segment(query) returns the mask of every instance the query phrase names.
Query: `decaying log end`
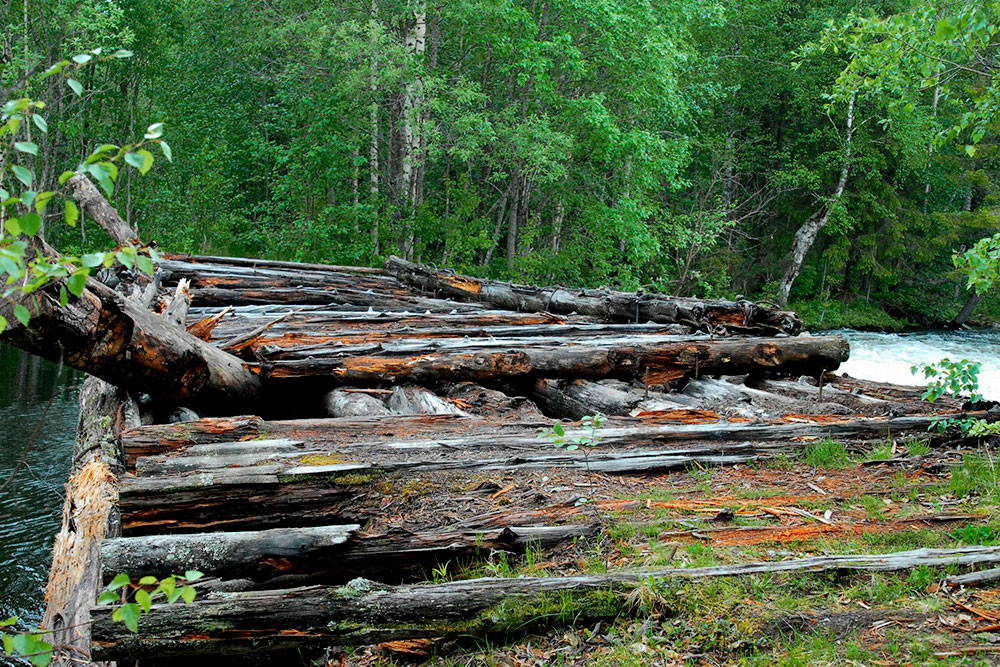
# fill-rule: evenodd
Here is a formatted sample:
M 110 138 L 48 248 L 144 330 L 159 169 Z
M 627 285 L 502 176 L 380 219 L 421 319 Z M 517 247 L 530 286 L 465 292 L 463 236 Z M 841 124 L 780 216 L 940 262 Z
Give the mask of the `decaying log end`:
M 80 417 L 73 458 L 73 472 L 67 484 L 60 531 L 55 538 L 52 564 L 45 597 L 46 603 L 43 626 L 52 632 L 52 644 L 68 647 L 57 653 L 54 665 L 76 665 L 81 657 L 90 654 L 90 608 L 95 603 L 101 583 L 100 545 L 105 538 L 120 534 L 120 519 L 118 513 L 118 476 L 124 469 L 124 454 L 119 436 L 122 430 L 139 425 L 138 408 L 124 391 L 94 377 L 87 377 L 80 391 Z

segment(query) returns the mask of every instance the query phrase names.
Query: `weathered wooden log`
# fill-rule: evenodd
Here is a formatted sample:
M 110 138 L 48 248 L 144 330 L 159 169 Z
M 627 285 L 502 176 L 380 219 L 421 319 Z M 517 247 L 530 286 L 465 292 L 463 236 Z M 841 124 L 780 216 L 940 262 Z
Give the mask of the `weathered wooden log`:
M 600 413 L 606 415 L 628 415 L 645 397 L 643 392 L 623 383 L 611 381 L 596 382 L 584 380 L 562 380 L 540 379 L 535 382 L 531 396 L 548 414 L 560 418 L 579 419 L 585 416 Z
M 148 425 L 129 430 L 124 436 L 128 468 L 135 469 L 137 457 L 152 456 L 182 449 L 189 446 L 269 438 L 303 440 L 318 443 L 335 443 L 348 444 L 380 438 L 398 438 L 406 434 L 414 437 L 425 436 L 432 437 L 458 429 L 496 430 L 498 422 L 454 415 L 421 415 L 417 416 L 368 417 L 266 421 L 256 416 L 239 416 L 204 419 L 193 423 Z M 460 426 L 448 426 L 460 422 Z
M 385 275 L 385 270 L 377 267 L 367 267 L 304 263 L 266 259 L 220 256 L 188 255 L 172 254 L 167 256 L 173 260 L 195 264 L 206 264 L 225 265 L 258 269 L 283 269 L 295 271 L 306 271 L 339 272 L 354 274 Z
M 46 606 L 42 626 L 51 632 L 51 643 L 58 647 L 53 664 L 63 666 L 79 664 L 79 655 L 88 656 L 90 648 L 89 608 L 95 603 L 100 588 L 101 578 L 99 551 L 102 539 L 120 534 L 120 524 L 117 505 L 117 476 L 123 469 L 124 458 L 119 437 L 121 429 L 139 425 L 138 408 L 125 392 L 94 377 L 87 377 L 80 391 L 80 414 L 73 458 L 73 472 L 67 484 L 60 532 L 56 535 L 53 551 L 53 560 L 46 592 Z
M 122 633 L 106 608 L 94 609 L 93 652 L 100 659 L 135 659 L 209 653 L 215 654 L 357 644 L 426 637 L 446 637 L 509 630 L 527 620 L 512 611 L 519 604 L 536 610 L 558 592 L 624 590 L 651 579 L 696 581 L 714 577 L 803 572 L 842 571 L 853 572 L 910 570 L 917 567 L 964 566 L 1000 562 L 1000 547 L 967 547 L 956 549 L 921 549 L 888 554 L 833 555 L 696 568 L 669 568 L 579 576 L 478 579 L 440 584 L 385 586 L 361 578 L 339 588 L 313 587 L 235 593 L 200 599 L 189 605 L 157 606 L 154 612 L 144 616 L 137 634 Z M 622 609 L 605 603 L 603 613 L 615 615 Z
M 453 403 L 448 401 L 425 389 L 412 386 L 397 387 L 388 398 L 387 405 L 394 414 L 406 415 L 427 414 L 465 414 Z
M 669 340 L 645 343 L 640 336 L 630 343 L 603 344 L 599 341 L 583 341 L 578 345 L 549 346 L 527 341 L 508 341 L 444 340 L 431 343 L 420 339 L 388 346 L 333 347 L 321 350 L 312 349 L 296 358 L 286 350 L 278 354 L 279 360 L 269 355 L 261 364 L 262 377 L 272 380 L 284 378 L 325 377 L 344 384 L 364 384 L 409 381 L 419 383 L 466 381 L 491 381 L 546 377 L 643 379 L 654 384 L 663 384 L 701 375 L 763 373 L 802 375 L 836 368 L 847 359 L 849 351 L 847 340 L 840 336 L 821 337 Z
M 507 393 L 470 382 L 462 382 L 449 385 L 444 391 L 445 395 L 466 412 L 493 420 L 501 419 L 525 423 L 540 423 L 544 419 L 536 404 L 524 396 L 518 396 L 516 392 Z
M 596 534 L 597 526 L 591 523 L 577 523 L 565 526 L 526 526 L 490 527 L 475 531 L 446 529 L 416 533 L 400 529 L 383 532 L 362 532 L 358 524 L 263 530 L 130 537 L 106 540 L 101 549 L 105 581 L 121 572 L 150 574 L 160 577 L 194 568 L 208 576 L 226 579 L 248 579 L 259 583 L 280 578 L 281 584 L 311 582 L 344 583 L 351 578 L 362 576 L 381 581 L 400 581 L 420 570 L 442 565 L 455 559 L 489 554 L 492 550 L 523 553 L 527 547 L 546 548 L 567 540 Z
M 457 489 L 472 475 L 497 471 L 554 469 L 572 473 L 647 474 L 696 465 L 728 465 L 801 448 L 817 437 L 829 436 L 840 441 L 884 439 L 888 433 L 924 432 L 938 416 L 811 422 L 798 417 L 788 423 L 754 424 L 717 421 L 692 424 L 641 423 L 637 425 L 601 427 L 601 446 L 589 451 L 589 461 L 578 453 L 556 452 L 539 444 L 536 428 L 506 429 L 469 434 L 390 440 L 364 439 L 322 447 L 294 440 L 221 443 L 190 446 L 170 456 L 137 460 L 138 477 L 124 480 L 120 493 L 124 532 L 134 535 L 162 532 L 196 532 L 208 529 L 258 529 L 289 525 L 317 525 L 342 522 L 363 523 L 381 513 L 385 489 L 402 485 L 416 476 L 432 484 L 437 502 L 446 506 L 462 506 Z M 567 427 L 569 438 L 581 433 Z M 986 418 L 996 418 L 988 413 L 977 413 Z
M 483 302 L 519 311 L 587 314 L 611 321 L 677 323 L 697 328 L 721 326 L 733 331 L 771 335 L 778 333 L 798 334 L 803 324 L 793 312 L 782 311 L 745 301 L 701 300 L 646 293 L 626 293 L 607 290 L 574 290 L 557 287 L 540 288 L 480 279 L 437 270 L 393 256 L 386 261 L 386 270 L 402 281 L 428 291 L 458 300 Z
M 22 349 L 52 360 L 62 358 L 67 365 L 80 369 L 127 390 L 147 393 L 194 407 L 207 414 L 219 414 L 238 406 L 253 405 L 260 391 L 260 380 L 245 367 L 242 361 L 196 338 L 145 309 L 139 304 L 123 298 L 99 282 L 89 279 L 81 297 L 62 307 L 56 296 L 45 291 L 35 293 L 31 305 L 31 319 L 27 327 L 9 316 L 10 325 L 0 338 Z M 6 310 L 9 305 L 0 305 L 0 315 Z
M 338 418 L 383 415 L 393 414 L 383 401 L 371 395 L 364 393 L 339 390 L 332 390 L 325 395 L 324 402 L 329 416 Z

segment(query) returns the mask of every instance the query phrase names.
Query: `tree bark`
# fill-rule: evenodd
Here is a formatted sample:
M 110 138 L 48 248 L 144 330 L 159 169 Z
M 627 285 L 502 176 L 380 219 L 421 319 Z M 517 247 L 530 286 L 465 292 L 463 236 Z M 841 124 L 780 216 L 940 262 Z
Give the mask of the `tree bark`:
M 842 197 L 850 171 L 853 143 L 856 94 L 852 94 L 848 104 L 846 124 L 845 153 L 839 178 L 833 193 L 819 211 L 813 214 L 796 232 L 790 262 L 779 285 L 778 304 L 782 307 L 786 306 L 792 286 L 800 271 L 806 255 L 814 243 L 819 233 L 828 222 L 831 209 Z
M 268 582 L 279 578 L 283 584 L 313 582 L 342 583 L 359 576 L 391 581 L 401 581 L 424 568 L 428 569 L 461 558 L 469 558 L 495 550 L 523 553 L 529 545 L 542 548 L 554 546 L 566 540 L 595 534 L 595 524 L 577 523 L 565 526 L 517 526 L 479 530 L 444 530 L 416 532 L 399 529 L 378 532 L 362 531 L 360 525 L 352 524 L 299 528 L 280 528 L 258 531 L 240 531 L 118 538 L 104 541 L 101 550 L 105 582 L 120 572 L 139 573 L 161 577 L 195 568 L 210 577 Z
M 386 264 L 386 270 L 403 282 L 461 301 L 481 302 L 520 312 L 546 312 L 592 316 L 616 322 L 640 322 L 677 323 L 697 328 L 720 327 L 736 332 L 772 335 L 778 333 L 796 334 L 801 330 L 802 322 L 794 313 L 766 307 L 746 301 L 703 300 L 654 294 L 614 292 L 609 290 L 586 290 L 551 287 L 542 288 L 480 279 L 437 270 L 390 256 Z
M 154 612 L 144 617 L 138 634 L 122 633 L 107 608 L 94 609 L 94 654 L 100 659 L 135 659 L 209 653 L 233 653 L 371 643 L 422 637 L 450 637 L 510 630 L 527 620 L 501 611 L 503 601 L 516 601 L 536 607 L 557 591 L 620 591 L 653 579 L 698 581 L 715 577 L 763 574 L 835 571 L 900 571 L 919 567 L 962 566 L 1000 562 L 1000 548 L 975 546 L 955 549 L 924 549 L 877 555 L 827 555 L 780 561 L 769 561 L 694 568 L 668 568 L 561 577 L 486 578 L 440 584 L 386 586 L 360 579 L 340 588 L 309 587 L 229 594 L 217 599 L 200 599 L 189 605 L 156 606 Z M 616 616 L 620 609 L 605 609 Z M 579 603 L 586 609 L 585 597 Z
M 848 344 L 843 337 L 704 339 L 656 340 L 635 336 L 630 338 L 568 346 L 556 340 L 527 341 L 421 340 L 403 341 L 393 346 L 336 346 L 324 349 L 308 349 L 298 352 L 286 350 L 267 355 L 261 362 L 261 378 L 268 382 L 289 378 L 324 377 L 341 384 L 356 385 L 391 382 L 442 383 L 461 381 L 514 381 L 532 378 L 643 379 L 652 384 L 665 384 L 700 375 L 735 375 L 761 373 L 816 376 L 823 372 L 837 369 L 848 357 Z

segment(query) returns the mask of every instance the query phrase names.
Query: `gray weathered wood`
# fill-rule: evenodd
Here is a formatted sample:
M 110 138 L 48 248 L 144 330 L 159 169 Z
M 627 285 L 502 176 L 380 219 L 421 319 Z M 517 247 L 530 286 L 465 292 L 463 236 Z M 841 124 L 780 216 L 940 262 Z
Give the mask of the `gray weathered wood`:
M 707 578 L 765 573 L 895 571 L 919 567 L 962 566 L 1000 562 L 1000 547 L 968 547 L 956 549 L 922 549 L 887 554 L 827 555 L 781 561 L 755 562 L 698 568 L 667 568 L 580 576 L 479 579 L 440 584 L 384 586 L 361 578 L 339 588 L 313 587 L 235 593 L 200 599 L 189 605 L 159 606 L 144 619 L 137 634 L 124 633 L 111 621 L 109 609 L 94 609 L 94 653 L 102 659 L 133 659 L 213 652 L 234 653 L 267 650 L 370 643 L 413 638 L 477 634 L 503 628 L 503 614 L 483 613 L 505 601 L 541 601 L 545 596 L 559 591 L 622 590 L 651 579 L 703 580 Z

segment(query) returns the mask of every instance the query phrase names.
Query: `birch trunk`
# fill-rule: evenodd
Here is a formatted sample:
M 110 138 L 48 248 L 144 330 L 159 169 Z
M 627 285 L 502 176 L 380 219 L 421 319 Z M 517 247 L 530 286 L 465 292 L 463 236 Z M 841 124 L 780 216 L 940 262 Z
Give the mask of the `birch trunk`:
M 779 285 L 778 305 L 784 307 L 787 303 L 791 288 L 800 271 L 806 255 L 814 243 L 819 233 L 828 222 L 831 208 L 842 197 L 850 171 L 850 165 L 854 127 L 856 95 L 852 95 L 848 104 L 845 143 L 845 156 L 836 188 L 826 203 L 803 224 L 796 233 L 790 263 Z

